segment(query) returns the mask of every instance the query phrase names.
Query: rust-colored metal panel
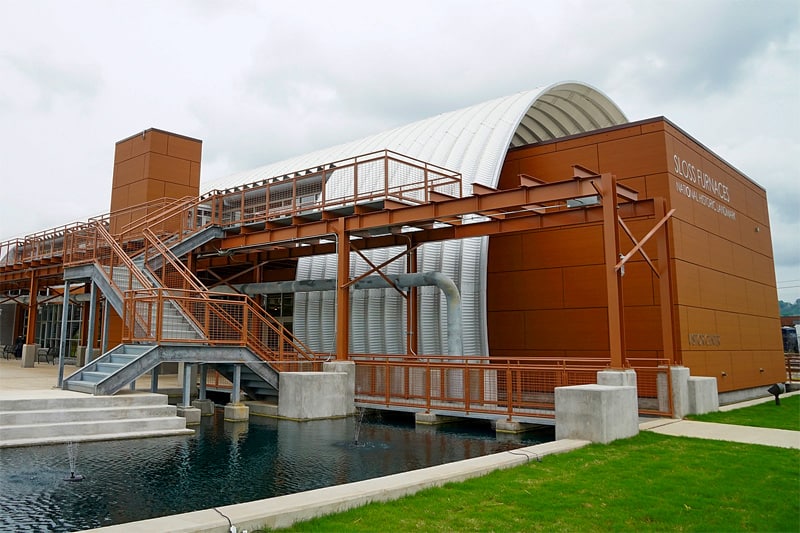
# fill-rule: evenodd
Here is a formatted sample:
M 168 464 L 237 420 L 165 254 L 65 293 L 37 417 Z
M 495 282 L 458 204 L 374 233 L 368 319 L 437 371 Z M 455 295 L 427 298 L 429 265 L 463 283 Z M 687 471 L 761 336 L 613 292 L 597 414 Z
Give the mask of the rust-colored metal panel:
M 705 361 L 705 367 L 704 374 L 695 371 L 691 364 L 687 365 L 690 369 L 692 375 L 703 375 L 717 378 L 718 391 L 723 392 L 735 390 L 735 383 L 733 377 L 734 367 L 730 352 L 728 351 L 718 351 L 714 352 L 706 351 L 699 351 L 693 354 L 689 361 Z
M 524 313 L 513 311 L 508 312 L 497 312 L 489 314 L 489 328 L 492 333 L 489 337 L 489 345 L 493 355 L 496 350 L 523 350 L 527 348 L 525 340 L 525 334 Z
M 586 136 L 579 136 L 571 139 L 556 141 L 557 150 L 568 150 L 574 148 L 591 145 L 600 145 L 607 142 L 622 139 L 641 136 L 642 132 L 641 126 L 637 124 L 616 128 L 610 128 L 592 135 Z M 592 169 L 597 167 L 588 167 Z
M 625 274 L 621 280 L 623 287 L 624 302 L 626 306 L 652 306 L 656 305 L 656 294 L 657 280 L 653 272 L 649 265 L 643 261 L 629 261 L 625 266 Z
M 190 166 L 189 185 L 193 189 L 199 191 L 200 181 L 200 172 L 201 166 L 199 162 L 191 162 Z
M 661 332 L 661 319 L 659 306 L 634 306 L 625 308 L 625 318 L 626 348 L 628 357 L 635 357 L 636 351 L 648 351 L 654 354 L 662 350 L 663 346 Z
M 112 188 L 116 188 L 137 182 L 143 179 L 145 175 L 145 158 L 143 155 L 124 160 L 115 164 L 113 175 Z
M 569 179 L 573 176 L 572 165 L 578 165 L 592 169 L 598 169 L 598 161 L 597 148 L 593 146 L 581 146 L 573 148 L 562 150 L 546 154 L 533 160 L 532 158 L 520 159 L 519 164 L 519 172 L 531 175 L 549 182 Z
M 149 178 L 172 182 L 178 184 L 188 185 L 191 172 L 190 161 L 155 153 L 150 154 L 149 165 Z
M 521 234 L 517 234 L 494 236 L 489 239 L 488 254 L 488 272 L 497 272 L 513 270 L 518 270 L 522 268 L 522 239 Z
M 607 357 L 608 343 L 608 316 L 605 308 L 585 308 L 581 309 L 559 309 L 526 311 L 525 318 L 526 344 L 544 350 L 565 350 L 569 355 L 573 351 L 606 351 Z
M 564 307 L 570 308 L 589 307 L 606 307 L 607 299 L 603 265 L 580 265 L 563 269 L 564 287 Z
M 652 133 L 644 135 L 607 142 L 598 145 L 599 171 L 604 172 L 613 172 L 619 179 L 663 172 L 667 158 L 664 135 L 659 133 Z
M 167 145 L 166 154 L 172 157 L 186 160 L 197 163 L 201 162 L 202 146 L 202 141 L 174 135 L 168 138 Z
M 507 158 L 504 163 L 498 181 L 498 189 L 507 189 L 519 186 L 519 175 L 521 172 L 519 168 L 519 161 Z
M 603 265 L 602 231 L 600 225 L 588 225 L 578 227 L 531 233 L 523 235 L 522 247 L 523 251 L 523 265 L 527 268 L 549 268 L 592 264 Z

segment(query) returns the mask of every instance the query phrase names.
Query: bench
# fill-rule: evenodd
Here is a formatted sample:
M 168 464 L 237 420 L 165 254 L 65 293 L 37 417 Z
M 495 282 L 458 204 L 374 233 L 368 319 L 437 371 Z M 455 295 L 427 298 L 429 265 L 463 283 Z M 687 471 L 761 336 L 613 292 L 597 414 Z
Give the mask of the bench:
M 41 362 L 41 357 L 45 357 L 45 362 L 49 362 L 55 365 L 55 358 L 58 354 L 58 349 L 56 343 L 51 343 L 50 348 L 39 348 L 37 351 L 37 362 Z
M 2 355 L 5 359 L 9 359 L 10 357 L 8 356 L 14 356 L 14 345 L 5 345 L 3 348 Z

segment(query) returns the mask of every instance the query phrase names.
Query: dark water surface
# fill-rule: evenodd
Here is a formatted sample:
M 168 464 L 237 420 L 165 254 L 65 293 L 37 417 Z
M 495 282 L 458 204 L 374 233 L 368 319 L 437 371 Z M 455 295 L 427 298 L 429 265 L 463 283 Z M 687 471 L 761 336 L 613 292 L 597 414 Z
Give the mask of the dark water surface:
M 300 423 L 252 416 L 249 425 L 223 422 L 220 412 L 204 420 L 194 436 L 172 437 L 78 444 L 75 473 L 86 477 L 83 482 L 64 482 L 70 473 L 67 445 L 0 449 L 0 531 L 74 531 L 255 500 L 371 478 L 431 466 L 553 440 L 552 428 L 520 437 L 500 442 L 489 425 L 452 424 L 432 429 L 415 429 L 413 418 L 369 412 L 359 430 L 359 444 L 354 444 L 355 418 Z

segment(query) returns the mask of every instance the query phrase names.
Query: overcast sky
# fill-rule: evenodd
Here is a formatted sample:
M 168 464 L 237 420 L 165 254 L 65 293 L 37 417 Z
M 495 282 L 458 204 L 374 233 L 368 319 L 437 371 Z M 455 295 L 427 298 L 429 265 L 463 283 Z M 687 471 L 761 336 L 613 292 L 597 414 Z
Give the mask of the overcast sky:
M 209 182 L 222 176 L 354 139 L 468 105 L 565 80 L 580 80 L 603 90 L 632 121 L 663 115 L 767 189 L 780 299 L 793 302 L 800 297 L 800 63 L 800 4 L 797 0 L 725 1 L 486 1 L 292 2 L 187 0 L 91 1 L 0 0 L 0 242 L 108 211 L 115 142 L 152 126 L 203 140 L 202 182 Z

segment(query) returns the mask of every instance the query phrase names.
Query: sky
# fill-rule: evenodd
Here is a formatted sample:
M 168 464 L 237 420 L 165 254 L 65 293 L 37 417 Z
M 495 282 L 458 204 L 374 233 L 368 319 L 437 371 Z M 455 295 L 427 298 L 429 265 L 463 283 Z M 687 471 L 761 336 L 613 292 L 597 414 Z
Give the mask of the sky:
M 779 297 L 792 303 L 800 297 L 800 183 L 795 170 L 800 157 L 800 4 L 795 0 L 689 0 L 583 1 L 501 0 L 307 1 L 298 3 L 251 0 L 70 0 L 0 0 L 0 242 L 108 212 L 115 142 L 152 127 L 204 140 L 201 182 L 356 139 L 448 111 L 564 80 L 584 81 L 608 95 L 632 121 L 663 115 L 767 190 Z

